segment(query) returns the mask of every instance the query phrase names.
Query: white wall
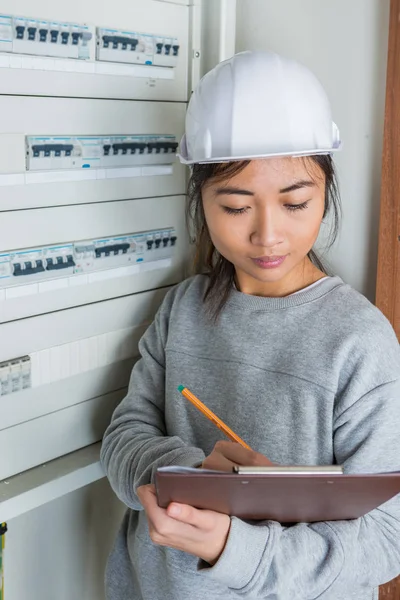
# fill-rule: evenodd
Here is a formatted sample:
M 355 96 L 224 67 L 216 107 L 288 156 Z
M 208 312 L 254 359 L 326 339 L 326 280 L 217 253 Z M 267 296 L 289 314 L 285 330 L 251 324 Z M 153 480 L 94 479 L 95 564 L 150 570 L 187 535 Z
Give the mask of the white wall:
M 125 509 L 110 489 L 107 481 L 104 479 L 82 488 L 8 522 L 9 531 L 6 535 L 5 564 L 5 600 L 103 600 L 104 596 L 103 583 L 106 560 L 122 518 Z
M 329 258 L 332 268 L 351 285 L 374 300 L 376 273 L 381 164 L 389 9 L 389 0 L 237 0 L 237 24 L 236 51 L 269 49 L 298 60 L 312 69 L 322 82 L 330 97 L 334 118 L 340 129 L 344 144 L 343 151 L 337 155 L 337 162 L 343 207 L 343 217 L 341 235 Z

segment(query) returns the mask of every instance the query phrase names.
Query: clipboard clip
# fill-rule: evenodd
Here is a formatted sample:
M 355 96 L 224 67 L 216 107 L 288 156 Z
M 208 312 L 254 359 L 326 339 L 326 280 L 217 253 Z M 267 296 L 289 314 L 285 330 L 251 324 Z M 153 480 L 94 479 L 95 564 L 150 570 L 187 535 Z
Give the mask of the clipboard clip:
M 339 475 L 344 475 L 343 466 L 337 465 L 307 466 L 290 465 L 286 466 L 275 465 L 271 466 L 261 466 L 259 467 L 255 466 L 251 467 L 234 465 L 232 469 L 233 472 L 240 475 L 289 475 L 287 474 L 296 475 L 326 475 L 330 476 Z

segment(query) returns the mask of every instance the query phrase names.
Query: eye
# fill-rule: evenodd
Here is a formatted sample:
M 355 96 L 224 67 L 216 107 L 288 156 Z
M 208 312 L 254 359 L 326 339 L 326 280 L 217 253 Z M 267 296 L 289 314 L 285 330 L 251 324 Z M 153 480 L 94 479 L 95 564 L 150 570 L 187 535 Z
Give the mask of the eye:
M 246 213 L 249 209 L 249 207 L 245 207 L 238 209 L 234 209 L 226 206 L 222 206 L 223 210 L 228 214 L 233 215 L 238 215 Z
M 305 202 L 300 204 L 286 204 L 284 205 L 286 209 L 292 212 L 302 210 L 307 209 L 309 204 L 309 200 Z

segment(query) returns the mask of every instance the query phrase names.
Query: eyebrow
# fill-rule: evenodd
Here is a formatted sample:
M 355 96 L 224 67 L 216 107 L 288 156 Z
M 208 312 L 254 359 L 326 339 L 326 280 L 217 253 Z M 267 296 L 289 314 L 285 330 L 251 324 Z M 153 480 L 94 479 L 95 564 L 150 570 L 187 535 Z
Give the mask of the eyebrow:
M 282 194 L 288 193 L 306 187 L 315 187 L 315 182 L 311 180 L 301 180 L 288 187 L 281 189 L 280 192 Z
M 230 186 L 228 187 L 224 187 L 218 188 L 215 192 L 216 195 L 231 195 L 254 196 L 255 193 L 245 189 Z M 305 187 L 313 187 L 316 185 L 314 181 L 310 180 L 301 180 L 287 187 L 280 190 L 279 194 L 284 194 L 292 192 Z
M 219 188 L 215 191 L 216 195 L 237 195 L 250 196 L 254 196 L 254 193 L 248 190 L 243 189 L 234 187 L 221 187 L 223 188 Z

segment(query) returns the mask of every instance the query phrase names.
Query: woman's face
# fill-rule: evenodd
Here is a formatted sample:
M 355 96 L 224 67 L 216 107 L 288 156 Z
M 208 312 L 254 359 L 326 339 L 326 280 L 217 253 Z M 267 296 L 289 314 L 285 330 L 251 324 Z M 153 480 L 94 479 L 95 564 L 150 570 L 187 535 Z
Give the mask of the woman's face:
M 202 196 L 205 215 L 211 238 L 216 249 L 235 266 L 237 279 L 241 290 L 246 293 L 274 292 L 274 288 L 302 287 L 302 277 L 309 277 L 311 265 L 307 255 L 313 246 L 318 235 L 324 211 L 325 189 L 325 174 L 310 158 L 284 158 L 253 160 L 239 173 L 223 181 L 212 180 L 203 187 Z

